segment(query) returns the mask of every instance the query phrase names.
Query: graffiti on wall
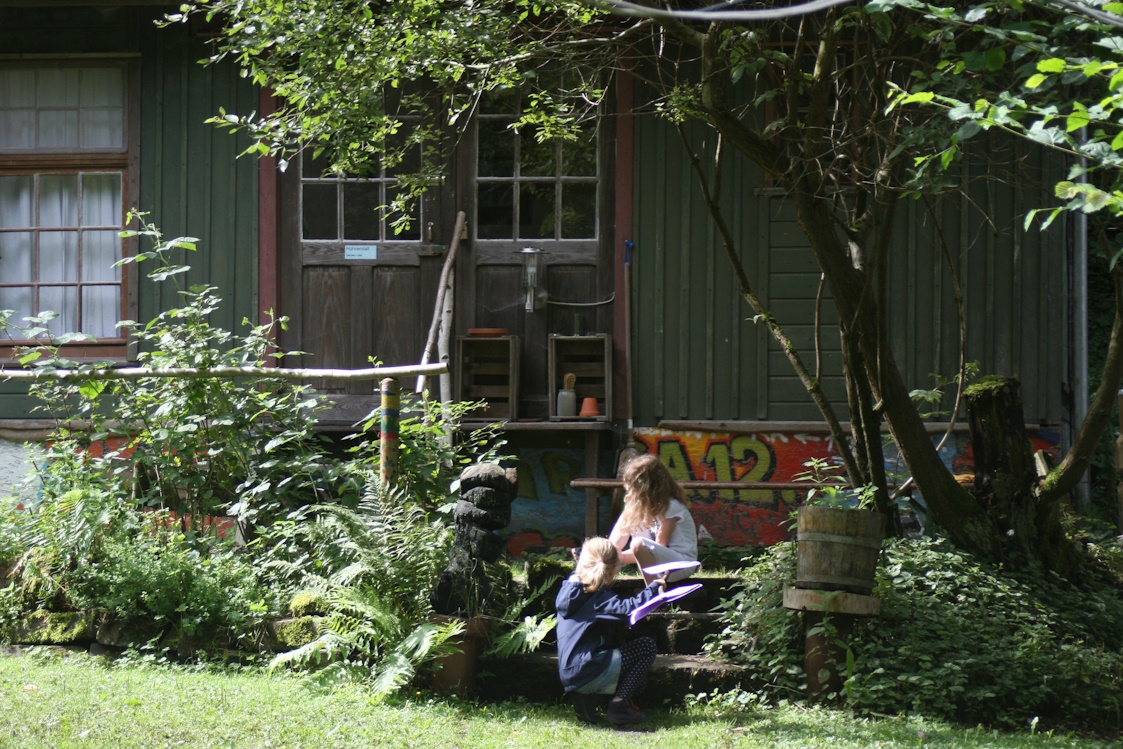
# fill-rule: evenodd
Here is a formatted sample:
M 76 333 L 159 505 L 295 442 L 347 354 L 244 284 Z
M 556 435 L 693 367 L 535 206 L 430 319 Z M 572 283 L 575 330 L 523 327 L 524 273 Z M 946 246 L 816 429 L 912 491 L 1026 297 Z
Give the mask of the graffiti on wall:
M 657 454 L 679 481 L 774 482 L 778 488 L 755 487 L 717 490 L 687 490 L 694 521 L 705 530 L 699 535 L 720 546 L 738 546 L 775 543 L 790 537 L 786 522 L 807 491 L 782 485 L 796 482 L 810 458 L 820 458 L 842 465 L 833 441 L 828 435 L 779 433 L 735 434 L 724 432 L 682 432 L 648 428 L 635 430 L 636 449 Z M 572 479 L 586 476 L 582 451 L 571 449 L 534 448 L 518 450 L 519 498 L 512 506 L 512 522 L 507 530 L 508 548 L 513 554 L 550 547 L 578 546 L 584 538 L 585 494 L 568 486 Z M 942 460 L 955 473 L 971 473 L 973 461 L 969 436 L 958 432 L 941 449 Z M 909 474 L 891 446 L 886 453 L 886 470 L 892 484 L 904 480 Z M 1043 429 L 1030 435 L 1034 450 L 1056 451 L 1058 434 Z M 602 531 L 612 524 L 611 508 L 606 496 L 600 503 L 599 522 Z

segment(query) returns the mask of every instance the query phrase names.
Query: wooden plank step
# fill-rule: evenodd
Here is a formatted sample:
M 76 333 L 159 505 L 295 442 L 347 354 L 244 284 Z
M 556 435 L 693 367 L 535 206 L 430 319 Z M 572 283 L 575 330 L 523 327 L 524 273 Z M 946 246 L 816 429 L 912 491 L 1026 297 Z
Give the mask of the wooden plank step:
M 503 660 L 481 659 L 476 681 L 476 695 L 484 701 L 502 701 L 521 697 L 534 702 L 554 702 L 566 698 L 558 676 L 556 655 L 537 652 L 516 656 Z M 665 699 L 676 701 L 690 694 L 749 685 L 751 671 L 745 667 L 716 661 L 701 655 L 658 655 L 648 678 L 647 695 L 661 703 Z

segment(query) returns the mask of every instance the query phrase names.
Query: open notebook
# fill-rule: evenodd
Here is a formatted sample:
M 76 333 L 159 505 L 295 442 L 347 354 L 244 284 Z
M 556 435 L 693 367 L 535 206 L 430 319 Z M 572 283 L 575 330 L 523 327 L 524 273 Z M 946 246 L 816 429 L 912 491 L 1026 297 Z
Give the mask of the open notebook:
M 629 615 L 629 624 L 633 626 L 649 613 L 666 604 L 672 602 L 692 593 L 703 586 L 699 583 L 681 586 L 666 591 L 656 596 L 632 611 Z

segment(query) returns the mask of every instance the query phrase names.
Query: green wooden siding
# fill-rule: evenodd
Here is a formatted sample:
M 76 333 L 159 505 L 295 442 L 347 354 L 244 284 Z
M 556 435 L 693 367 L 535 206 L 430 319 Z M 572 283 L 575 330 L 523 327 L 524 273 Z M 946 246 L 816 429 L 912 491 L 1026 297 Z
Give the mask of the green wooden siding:
M 188 235 L 199 238 L 198 249 L 183 259 L 191 268 L 184 283 L 217 285 L 224 303 L 212 318 L 212 323 L 237 332 L 245 331 L 242 319 L 257 320 L 258 207 L 257 160 L 247 157 L 235 159 L 249 142 L 204 122 L 222 107 L 231 112 L 246 113 L 259 109 L 256 89 L 239 76 L 231 63 L 204 68 L 198 61 L 208 56 L 204 40 L 190 36 L 182 26 L 158 30 L 151 22 L 165 11 L 164 5 L 157 9 L 136 7 L 114 8 L 0 8 L 0 50 L 5 54 L 63 55 L 119 54 L 141 62 L 141 111 L 139 207 L 169 237 Z M 150 283 L 144 263 L 138 272 L 137 316 L 142 322 L 179 303 L 172 287 Z M 31 411 L 35 401 L 26 395 L 26 386 L 0 382 L 0 419 L 43 417 Z
M 949 261 L 959 278 L 967 319 L 967 360 L 980 362 L 982 372 L 1016 375 L 1021 380 L 1027 421 L 1057 424 L 1062 420 L 1062 386 L 1067 356 L 1065 282 L 1066 233 L 1061 221 L 1044 234 L 1020 230 L 1027 209 L 1051 204 L 1051 183 L 1044 166 L 1023 148 L 1016 154 L 1023 162 L 1017 175 L 1002 175 L 1002 181 L 973 181 L 965 195 L 933 201 L 905 200 L 899 205 L 888 279 L 890 287 L 890 341 L 909 388 L 932 388 L 932 372 L 948 377 L 957 372 L 959 352 L 958 322 Z M 752 323 L 753 310 L 740 298 L 725 253 L 711 225 L 696 180 L 677 135 L 654 117 L 639 117 L 635 124 L 633 299 L 634 412 L 637 426 L 652 426 L 662 419 L 812 421 L 822 420 L 782 351 L 761 326 Z M 790 202 L 778 191 L 767 189 L 761 171 L 730 154 L 723 174 L 722 203 L 742 263 L 756 292 L 781 323 L 811 371 L 815 372 L 814 317 L 820 275 Z M 823 386 L 842 418 L 847 418 L 836 313 L 824 290 L 821 337 Z M 689 132 L 698 150 L 712 152 L 714 133 L 699 126 Z M 983 174 L 986 164 L 965 165 L 964 176 Z M 990 154 L 1012 147 L 994 141 L 986 145 Z

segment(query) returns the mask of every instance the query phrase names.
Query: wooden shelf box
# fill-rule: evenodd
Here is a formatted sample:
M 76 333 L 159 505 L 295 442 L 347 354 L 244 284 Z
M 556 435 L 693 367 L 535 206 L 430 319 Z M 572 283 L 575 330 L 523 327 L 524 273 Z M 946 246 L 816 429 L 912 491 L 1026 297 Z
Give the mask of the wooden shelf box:
M 548 367 L 549 411 L 551 420 L 608 421 L 612 413 L 612 337 L 606 333 L 580 336 L 550 335 L 548 341 Z M 579 413 L 584 398 L 596 397 L 600 414 L 595 417 L 558 417 L 557 412 L 557 392 L 563 385 L 565 373 L 573 373 L 576 377 L 577 408 Z
M 466 414 L 465 421 L 513 421 L 517 420 L 519 343 L 517 335 L 496 337 L 457 337 L 456 344 L 455 398 L 460 401 L 486 401 L 488 407 Z

